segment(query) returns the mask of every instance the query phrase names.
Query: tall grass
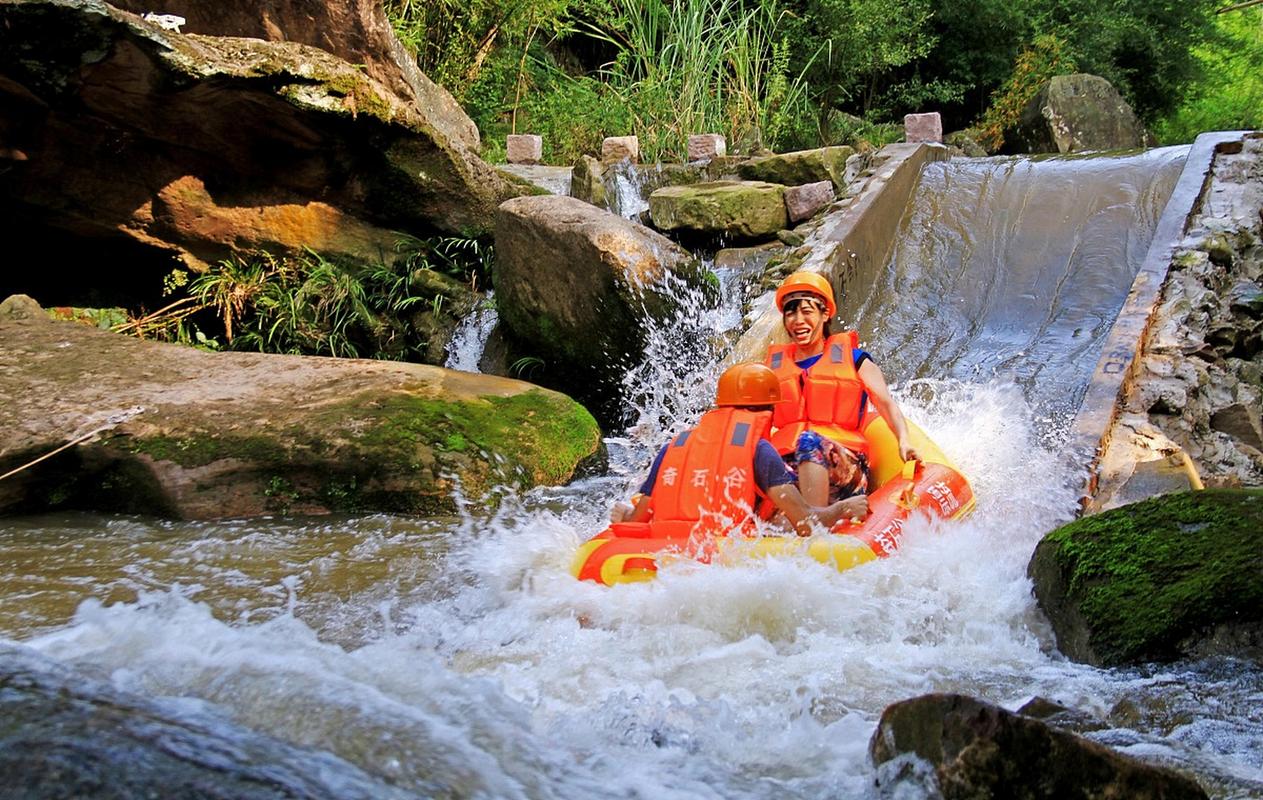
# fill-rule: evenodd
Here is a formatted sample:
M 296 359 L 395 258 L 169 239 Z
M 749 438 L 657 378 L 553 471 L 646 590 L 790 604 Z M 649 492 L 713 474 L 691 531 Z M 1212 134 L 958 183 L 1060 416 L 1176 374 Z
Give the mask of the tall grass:
M 594 30 L 594 34 L 615 46 L 618 56 L 602 71 L 602 77 L 631 114 L 631 132 L 639 137 L 642 151 L 649 159 L 683 158 L 688 134 L 719 131 L 739 150 L 753 150 L 772 142 L 778 129 L 803 94 L 803 73 L 791 80 L 788 74 L 789 46 L 776 33 L 784 12 L 774 0 L 751 6 L 733 0 L 613 0 L 616 17 L 624 23 L 614 30 Z

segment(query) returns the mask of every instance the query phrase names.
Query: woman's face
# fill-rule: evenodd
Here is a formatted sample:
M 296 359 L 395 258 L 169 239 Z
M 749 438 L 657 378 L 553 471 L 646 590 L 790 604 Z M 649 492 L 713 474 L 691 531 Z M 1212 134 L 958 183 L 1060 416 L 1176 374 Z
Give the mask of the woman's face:
M 788 335 L 795 344 L 801 346 L 812 344 L 823 337 L 823 330 L 826 319 L 821 302 L 812 298 L 803 298 L 787 301 L 783 308 L 783 324 Z

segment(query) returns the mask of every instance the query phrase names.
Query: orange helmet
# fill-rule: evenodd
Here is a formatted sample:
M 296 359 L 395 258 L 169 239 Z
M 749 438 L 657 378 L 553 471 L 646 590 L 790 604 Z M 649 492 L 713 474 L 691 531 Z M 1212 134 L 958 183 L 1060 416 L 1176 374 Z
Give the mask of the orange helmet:
M 809 292 L 819 296 L 825 301 L 827 317 L 833 317 L 836 313 L 836 305 L 831 284 L 825 277 L 817 273 L 800 271 L 789 275 L 780 284 L 776 293 L 776 303 L 778 311 L 782 311 L 788 295 L 797 292 Z
M 776 404 L 782 402 L 780 384 L 774 372 L 764 364 L 756 363 L 740 363 L 728 368 L 719 379 L 716 400 L 716 406 L 759 406 Z

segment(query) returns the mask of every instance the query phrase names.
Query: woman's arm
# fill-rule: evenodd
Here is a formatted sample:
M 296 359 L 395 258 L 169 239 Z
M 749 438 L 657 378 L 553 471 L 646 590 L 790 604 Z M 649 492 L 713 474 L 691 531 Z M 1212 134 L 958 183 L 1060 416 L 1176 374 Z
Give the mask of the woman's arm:
M 827 530 L 844 518 L 865 518 L 868 514 L 867 495 L 859 495 L 822 507 L 811 506 L 803 498 L 797 487 L 791 483 L 769 488 L 768 495 L 800 536 L 808 536 L 815 532 L 814 526 L 819 525 Z
M 917 454 L 911 446 L 905 419 L 897 404 L 891 396 L 883 374 L 880 369 L 871 359 L 867 359 L 859 366 L 858 373 L 880 414 L 886 419 L 897 439 L 901 458 L 905 461 L 917 459 Z

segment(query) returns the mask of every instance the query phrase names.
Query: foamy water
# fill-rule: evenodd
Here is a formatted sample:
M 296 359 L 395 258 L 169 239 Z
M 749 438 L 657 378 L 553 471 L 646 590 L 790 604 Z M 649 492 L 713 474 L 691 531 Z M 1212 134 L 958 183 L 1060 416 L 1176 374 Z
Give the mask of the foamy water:
M 931 691 L 961 691 L 1015 707 L 1036 694 L 1106 717 L 1123 701 L 1157 709 L 1155 718 L 1095 735 L 1125 749 L 1263 787 L 1263 722 L 1257 715 L 1263 676 L 1244 665 L 1184 666 L 1165 674 L 1094 670 L 1059 658 L 1024 571 L 1039 536 L 1074 513 L 1073 477 L 1037 436 L 1035 415 L 1014 386 L 939 383 L 904 397 L 905 408 L 975 480 L 979 512 L 961 524 L 912 525 L 899 555 L 840 574 L 810 560 L 779 559 L 730 568 L 672 566 L 651 583 L 610 588 L 575 581 L 567 570 L 576 546 L 601 527 L 605 504 L 635 481 L 633 464 L 581 485 L 510 499 L 499 511 L 443 522 L 371 517 L 324 523 L 157 524 L 134 520 L 113 521 L 124 557 L 102 564 L 89 542 L 50 550 L 45 591 L 67 596 L 140 590 L 136 599 L 83 602 L 64 626 L 25 638 L 25 644 L 58 659 L 106 673 L 118 686 L 148 695 L 207 700 L 247 727 L 336 754 L 383 781 L 425 795 L 445 786 L 461 797 L 869 797 L 873 775 L 866 748 L 879 713 L 890 702 Z M 632 442 L 614 452 L 638 460 L 644 452 Z M 73 560 L 90 581 L 70 575 Z

